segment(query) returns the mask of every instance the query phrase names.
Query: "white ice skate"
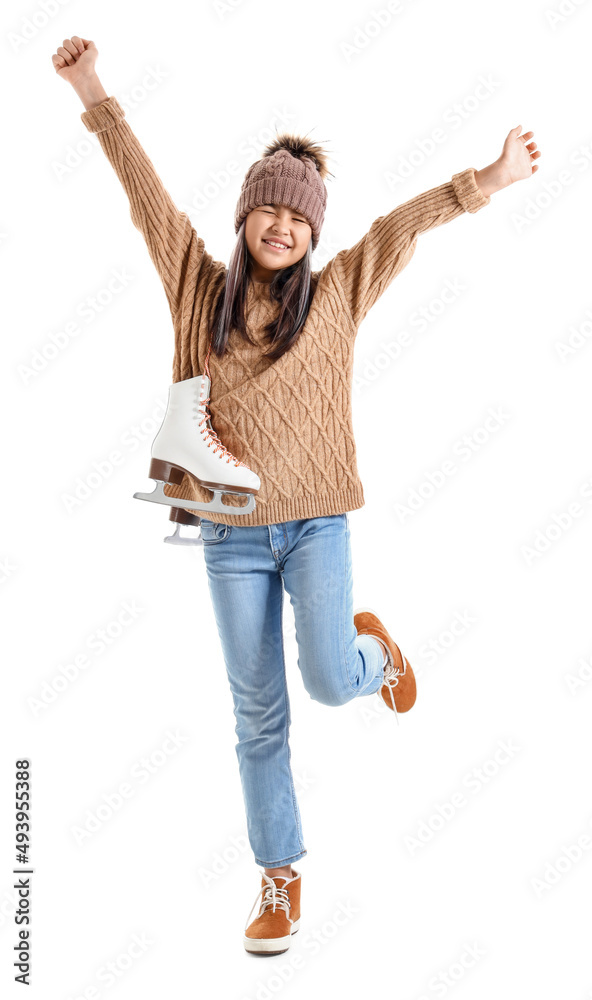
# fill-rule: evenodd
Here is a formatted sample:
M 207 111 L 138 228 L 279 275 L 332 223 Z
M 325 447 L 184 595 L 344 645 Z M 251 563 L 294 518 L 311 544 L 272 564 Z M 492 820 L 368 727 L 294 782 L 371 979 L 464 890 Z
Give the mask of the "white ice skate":
M 254 495 L 260 488 L 260 478 L 242 462 L 235 458 L 221 442 L 212 427 L 208 406 L 211 382 L 207 374 L 173 383 L 169 388 L 167 407 L 163 422 L 152 444 L 149 476 L 157 482 L 156 489 L 151 493 L 136 492 L 133 497 L 189 510 L 209 516 L 216 513 L 247 514 L 255 509 Z M 214 498 L 207 503 L 167 496 L 164 492 L 164 484 L 180 485 L 186 472 L 202 486 L 214 492 Z M 225 493 L 249 497 L 247 504 L 233 508 L 221 500 Z

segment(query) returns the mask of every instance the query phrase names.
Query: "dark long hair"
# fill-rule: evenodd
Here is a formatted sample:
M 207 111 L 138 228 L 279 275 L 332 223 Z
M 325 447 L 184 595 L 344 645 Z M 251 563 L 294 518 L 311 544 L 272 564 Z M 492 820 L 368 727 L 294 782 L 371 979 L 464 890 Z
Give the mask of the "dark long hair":
M 306 253 L 298 262 L 275 272 L 269 287 L 270 298 L 281 303 L 278 317 L 264 327 L 272 349 L 263 353 L 273 361 L 278 359 L 294 345 L 305 323 L 314 293 L 311 268 L 312 242 L 310 238 Z M 236 329 L 246 341 L 253 343 L 246 326 L 245 313 L 246 301 L 252 266 L 245 235 L 245 218 L 238 232 L 237 241 L 232 253 L 224 284 L 218 296 L 214 310 L 211 325 L 211 350 L 220 358 L 225 352 L 231 330 Z

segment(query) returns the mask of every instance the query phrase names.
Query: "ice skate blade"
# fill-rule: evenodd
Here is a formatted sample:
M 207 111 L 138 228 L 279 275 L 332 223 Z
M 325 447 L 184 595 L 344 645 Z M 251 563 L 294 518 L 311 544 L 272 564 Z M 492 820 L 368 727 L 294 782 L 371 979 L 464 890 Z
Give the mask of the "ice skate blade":
M 181 507 L 202 513 L 217 513 L 238 515 L 251 513 L 255 508 L 255 497 L 251 494 L 230 489 L 221 489 L 211 488 L 214 494 L 213 499 L 207 504 L 201 504 L 195 501 L 181 499 L 174 497 L 168 497 L 164 492 L 164 482 L 159 479 L 156 483 L 156 487 L 152 493 L 135 492 L 133 497 L 174 507 Z M 248 496 L 249 500 L 247 504 L 239 508 L 235 508 L 222 502 L 222 495 L 226 493 L 242 497 Z
M 177 523 L 173 535 L 165 536 L 164 541 L 165 542 L 177 545 L 203 545 L 201 535 L 193 536 L 184 536 L 180 534 L 180 529 L 181 525 Z

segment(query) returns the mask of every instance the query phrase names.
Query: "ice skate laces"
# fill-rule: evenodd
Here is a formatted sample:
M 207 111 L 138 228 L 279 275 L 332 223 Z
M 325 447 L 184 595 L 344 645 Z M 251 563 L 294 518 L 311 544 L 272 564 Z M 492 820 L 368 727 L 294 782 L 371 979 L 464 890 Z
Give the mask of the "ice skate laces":
M 266 884 L 261 886 L 258 892 L 246 922 L 245 931 L 251 921 L 251 917 L 261 894 L 263 894 L 257 916 L 261 916 L 267 908 L 271 905 L 273 913 L 279 906 L 285 910 L 289 920 L 290 901 L 287 889 L 278 887 L 274 881 L 268 876 L 264 874 Z
M 236 458 L 224 445 L 215 432 L 211 424 L 211 416 L 208 405 L 210 400 L 209 393 L 206 398 L 200 395 L 200 406 L 203 406 L 204 413 L 199 424 L 200 433 L 209 438 L 208 447 L 213 443 L 213 449 L 215 453 L 220 453 L 220 459 L 227 455 L 226 462 L 228 463 L 232 461 L 236 467 L 249 468 L 246 464 Z M 208 362 L 212 347 L 212 334 L 211 336 L 204 366 L 204 372 L 208 378 L 211 386 L 211 375 Z
M 204 436 L 208 436 L 208 448 L 212 442 L 214 452 L 220 454 L 220 458 L 224 458 L 226 454 L 226 462 L 233 462 L 236 467 L 242 467 L 247 468 L 246 464 L 236 458 L 224 445 L 214 430 L 211 424 L 211 417 L 209 409 L 210 394 L 206 396 L 200 395 L 200 409 L 203 409 L 203 414 L 199 424 L 200 433 Z

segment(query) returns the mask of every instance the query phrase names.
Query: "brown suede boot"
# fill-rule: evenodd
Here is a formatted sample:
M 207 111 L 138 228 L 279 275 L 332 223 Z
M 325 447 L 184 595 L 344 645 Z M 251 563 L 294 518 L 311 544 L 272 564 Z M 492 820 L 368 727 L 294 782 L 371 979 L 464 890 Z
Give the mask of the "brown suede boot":
M 277 955 L 287 951 L 291 943 L 291 935 L 298 930 L 300 921 L 301 875 L 292 868 L 293 876 L 289 878 L 282 876 L 270 877 L 262 872 L 262 884 L 246 924 L 244 936 L 244 946 L 247 951 L 254 954 Z M 257 917 L 249 924 L 250 917 L 261 893 L 262 897 Z
M 354 615 L 354 622 L 358 635 L 369 634 L 381 640 L 387 648 L 389 660 L 384 669 L 385 673 L 384 681 L 379 691 L 386 705 L 394 711 L 403 713 L 409 710 L 414 704 L 416 700 L 416 680 L 410 664 L 384 627 L 378 617 L 368 608 L 359 608 Z

